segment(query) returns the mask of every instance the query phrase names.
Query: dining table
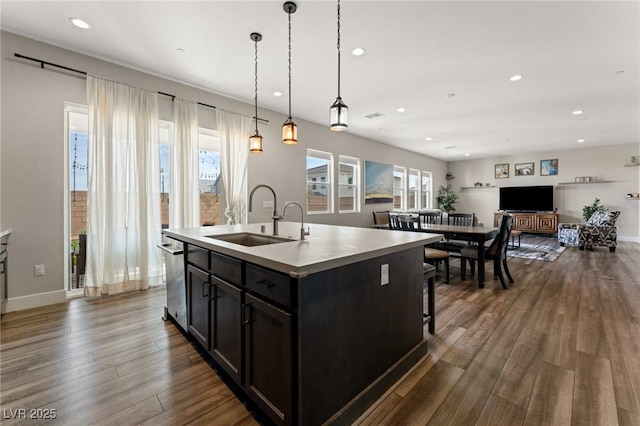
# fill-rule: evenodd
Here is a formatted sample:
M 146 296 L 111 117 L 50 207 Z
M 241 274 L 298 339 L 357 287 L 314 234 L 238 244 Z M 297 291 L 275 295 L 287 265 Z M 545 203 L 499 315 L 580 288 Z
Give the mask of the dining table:
M 418 228 L 414 231 L 441 234 L 447 239 L 467 241 L 477 243 L 478 251 L 478 271 L 477 278 L 479 288 L 484 288 L 485 276 L 485 256 L 484 243 L 496 237 L 499 229 L 496 227 L 474 226 L 463 226 L 440 224 L 419 224 Z

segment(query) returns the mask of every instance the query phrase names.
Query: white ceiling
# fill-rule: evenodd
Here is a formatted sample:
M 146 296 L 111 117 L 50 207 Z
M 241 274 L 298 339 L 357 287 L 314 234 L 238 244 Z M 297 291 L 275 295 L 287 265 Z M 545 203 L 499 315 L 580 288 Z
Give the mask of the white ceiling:
M 636 1 L 615 2 L 607 1 L 503 1 L 341 1 L 342 97 L 349 107 L 349 132 L 447 161 L 640 141 L 640 3 Z M 280 1 L 132 1 L 126 2 L 104 1 L 42 2 L 1 1 L 2 29 L 252 103 L 254 94 L 254 46 L 248 34 L 259 31 L 264 37 L 258 45 L 259 67 L 259 106 L 287 113 L 287 16 Z M 298 9 L 292 16 L 292 115 L 326 126 L 337 91 L 336 1 L 297 1 Z M 81 17 L 92 26 L 88 31 L 70 25 L 69 17 Z M 365 47 L 366 55 L 356 58 L 349 53 L 354 47 Z M 519 82 L 508 81 L 513 74 L 525 75 Z M 379 112 L 385 116 L 371 120 L 364 116 Z M 573 110 L 585 110 L 583 115 L 572 115 Z M 284 94 L 279 98 L 272 95 L 277 89 Z

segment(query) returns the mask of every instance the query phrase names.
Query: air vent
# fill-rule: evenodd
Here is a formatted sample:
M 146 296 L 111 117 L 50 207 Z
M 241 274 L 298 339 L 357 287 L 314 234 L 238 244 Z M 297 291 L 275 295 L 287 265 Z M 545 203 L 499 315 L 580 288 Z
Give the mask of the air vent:
M 454 149 L 458 147 L 456 146 L 452 145 L 454 146 L 449 146 L 443 147 L 446 149 Z
M 372 119 L 384 117 L 385 115 L 381 113 L 377 112 L 364 116 L 368 119 Z

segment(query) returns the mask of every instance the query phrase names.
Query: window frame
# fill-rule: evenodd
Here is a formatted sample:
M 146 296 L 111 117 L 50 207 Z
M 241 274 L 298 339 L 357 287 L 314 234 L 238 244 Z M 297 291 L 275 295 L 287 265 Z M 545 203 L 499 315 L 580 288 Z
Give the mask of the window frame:
M 355 157 L 340 155 L 338 157 L 338 213 L 359 213 L 361 210 L 361 172 L 360 159 Z M 353 209 L 346 210 L 342 210 L 340 200 L 343 188 L 352 188 L 354 202 Z M 353 183 L 340 183 L 340 169 L 342 164 L 344 164 L 353 167 Z
M 428 171 L 422 171 L 420 178 L 420 202 L 421 208 L 426 209 L 431 209 L 433 204 L 433 184 L 432 173 Z M 424 188 L 425 179 L 428 179 L 428 188 L 425 192 Z M 424 200 L 427 203 L 423 203 Z
M 305 179 L 306 183 L 305 187 L 306 211 L 308 215 L 330 214 L 334 214 L 334 181 L 333 177 L 334 171 L 334 155 L 328 152 L 311 149 L 308 149 L 305 157 Z M 323 211 L 311 211 L 309 208 L 309 201 L 310 197 L 309 192 L 311 186 L 327 186 L 327 209 Z M 310 157 L 316 159 L 327 161 L 327 165 L 326 182 L 319 182 L 318 180 L 312 181 L 309 177 L 308 161 Z
M 403 166 L 393 165 L 393 208 L 396 209 L 405 210 L 407 205 L 407 196 L 406 192 L 407 180 L 407 168 Z M 399 191 L 400 202 L 396 207 L 396 191 Z M 400 182 L 401 186 L 396 188 L 396 181 Z M 398 172 L 400 175 L 400 179 L 396 180 L 396 175 Z
M 421 209 L 421 196 L 420 192 L 421 178 L 420 170 L 409 168 L 407 175 L 407 209 Z M 412 177 L 415 178 L 415 187 L 413 190 L 411 186 Z M 411 207 L 411 201 L 413 201 L 413 207 Z

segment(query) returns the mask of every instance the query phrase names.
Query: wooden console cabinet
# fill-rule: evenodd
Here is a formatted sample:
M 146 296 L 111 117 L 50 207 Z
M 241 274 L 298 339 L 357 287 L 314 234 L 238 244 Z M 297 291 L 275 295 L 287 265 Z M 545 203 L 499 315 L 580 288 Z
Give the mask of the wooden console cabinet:
M 545 212 L 543 213 L 530 213 L 516 212 L 512 213 L 502 212 L 494 212 L 494 226 L 498 226 L 500 217 L 505 214 L 512 214 L 514 218 L 513 225 L 513 229 L 524 232 L 553 234 L 557 233 L 558 219 L 558 214 Z

